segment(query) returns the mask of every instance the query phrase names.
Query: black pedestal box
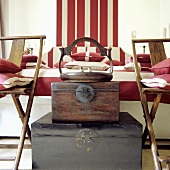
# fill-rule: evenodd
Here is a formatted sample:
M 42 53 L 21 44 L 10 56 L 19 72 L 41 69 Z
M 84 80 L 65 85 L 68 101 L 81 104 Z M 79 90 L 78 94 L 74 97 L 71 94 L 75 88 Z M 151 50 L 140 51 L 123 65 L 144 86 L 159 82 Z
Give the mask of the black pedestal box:
M 111 123 L 80 123 L 78 124 L 52 123 L 51 118 L 51 113 L 49 113 L 33 123 L 32 123 L 31 127 L 32 131 L 32 155 L 33 169 L 50 170 L 142 170 L 142 125 L 129 114 L 125 112 L 121 112 L 119 122 Z

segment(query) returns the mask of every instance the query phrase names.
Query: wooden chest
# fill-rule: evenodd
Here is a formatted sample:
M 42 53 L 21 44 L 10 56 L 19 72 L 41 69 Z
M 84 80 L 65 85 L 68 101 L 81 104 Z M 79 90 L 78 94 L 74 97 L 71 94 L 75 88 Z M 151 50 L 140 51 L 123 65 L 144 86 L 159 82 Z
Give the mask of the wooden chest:
M 32 153 L 33 169 L 37 169 L 64 170 L 142 170 L 142 125 L 126 112 L 120 112 L 120 121 L 112 123 L 66 123 L 52 123 L 51 117 L 51 113 L 49 113 L 33 123 L 32 123 L 31 127 L 32 135 Z
M 58 82 L 56 83 L 52 83 L 52 121 L 55 122 L 108 122 L 119 121 L 119 83 L 117 82 L 108 82 L 86 83 L 74 83 Z

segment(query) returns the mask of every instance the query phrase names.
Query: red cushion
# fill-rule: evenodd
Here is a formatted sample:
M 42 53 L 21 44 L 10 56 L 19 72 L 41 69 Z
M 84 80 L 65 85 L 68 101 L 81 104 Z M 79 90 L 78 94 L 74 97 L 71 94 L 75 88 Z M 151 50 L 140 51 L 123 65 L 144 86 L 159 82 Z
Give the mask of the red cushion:
M 136 54 L 137 58 L 137 61 L 140 63 L 151 63 L 150 56 L 150 54 Z M 133 62 L 133 57 L 131 56 L 129 60 L 131 62 Z
M 33 80 L 32 78 L 28 78 L 17 74 L 11 73 L 0 73 L 0 90 L 4 90 L 15 86 L 24 86 L 28 84 Z
M 125 65 L 121 62 L 117 60 L 112 60 L 113 64 L 113 66 L 122 66 Z M 110 60 L 107 60 L 105 63 L 109 65 L 110 65 Z
M 141 67 L 141 71 L 150 71 L 151 65 L 151 63 L 140 63 Z
M 170 90 L 170 74 L 161 74 L 163 75 L 154 76 L 144 79 L 141 80 L 142 83 L 148 87 L 156 88 L 167 89 L 165 90 Z
M 0 58 L 0 73 L 16 73 L 22 70 L 22 69 L 10 61 L 8 60 L 6 60 L 2 58 Z
M 27 67 L 27 63 L 29 62 L 33 63 L 31 62 L 36 63 L 38 58 L 36 55 L 23 55 L 21 64 L 21 68 L 24 69 Z M 42 65 L 43 63 L 45 66 L 46 63 L 42 61 Z
M 36 62 L 38 57 L 34 55 L 23 55 L 22 60 L 22 62 Z
M 101 62 L 105 57 L 100 55 L 99 53 L 91 52 L 82 52 L 78 53 L 75 53 L 70 56 L 73 60 L 78 61 L 82 61 L 97 62 Z
M 155 73 L 159 75 L 164 74 L 170 74 L 170 58 L 168 58 L 166 59 L 161 62 L 160 62 L 157 64 L 151 67 L 150 70 Z
M 61 68 L 64 68 L 64 65 L 69 62 L 61 62 Z M 56 67 L 54 68 L 59 68 L 59 62 L 58 62 L 52 66 Z
M 141 67 L 146 67 L 150 68 L 151 67 L 151 63 L 140 63 Z
M 137 61 L 140 63 L 151 63 L 150 56 L 150 54 L 137 54 Z

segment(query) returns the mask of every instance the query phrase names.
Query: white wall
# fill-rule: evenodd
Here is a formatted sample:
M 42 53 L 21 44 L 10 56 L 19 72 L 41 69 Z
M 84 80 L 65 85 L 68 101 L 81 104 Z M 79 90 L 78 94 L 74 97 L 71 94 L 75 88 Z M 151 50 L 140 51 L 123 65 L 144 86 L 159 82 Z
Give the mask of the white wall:
M 132 50 L 131 41 L 132 37 L 131 36 L 132 31 L 136 31 L 136 38 L 156 38 L 163 37 L 163 28 L 165 27 L 167 30 L 167 37 L 170 37 L 168 28 L 170 25 L 170 19 L 169 0 L 119 0 L 118 3 L 119 3 L 118 14 L 119 15 L 118 22 L 118 38 L 119 46 L 122 47 L 125 52 L 132 54 Z M 47 37 L 45 45 L 45 51 L 49 51 L 52 46 L 55 46 L 56 42 L 56 0 L 23 0 L 25 1 L 17 0 L 9 1 L 9 35 L 38 34 L 45 34 Z M 142 47 L 138 50 L 142 51 Z
M 51 47 L 55 46 L 56 38 L 56 0 L 23 0 L 25 1 L 17 0 L 11 0 L 13 1 L 9 1 L 9 12 L 10 10 L 9 19 L 9 35 L 35 35 L 39 35 L 41 34 L 46 35 L 45 46 L 44 45 L 45 51 L 50 50 Z
M 131 36 L 132 31 L 136 31 L 136 38 L 156 38 L 163 37 L 163 28 L 165 27 L 167 30 L 167 37 L 170 37 L 170 31 L 168 28 L 170 24 L 169 0 L 119 0 L 118 3 L 119 3 L 118 14 L 119 15 L 118 22 L 118 36 L 119 46 L 126 52 L 132 55 Z M 9 31 L 9 35 L 37 34 L 45 34 L 47 37 L 46 42 L 44 47 L 47 52 L 50 48 L 56 44 L 56 0 L 23 0 L 25 1 L 17 0 L 11 0 L 13 1 L 8 0 L 9 2 L 9 28 L 7 28 Z M 142 47 L 138 50 L 142 51 Z
M 119 15 L 119 24 L 118 28 L 119 36 L 118 34 L 119 40 L 119 46 L 121 46 L 126 53 L 132 54 L 131 39 L 131 32 L 136 30 L 136 38 L 150 38 L 161 37 L 162 27 L 167 26 L 169 22 L 167 22 L 168 14 L 164 16 L 164 12 L 163 8 L 166 8 L 166 13 L 170 13 L 168 7 L 169 5 L 168 0 L 124 0 L 119 0 L 119 9 L 118 7 Z M 56 11 L 55 13 L 56 7 L 56 0 L 23 0 L 25 1 L 18 0 L 9 1 L 9 8 L 10 12 L 9 19 L 9 34 L 13 35 L 26 34 L 44 34 L 47 36 L 45 50 L 46 51 L 56 44 L 55 42 L 56 36 Z M 162 22 L 159 21 L 162 20 Z
M 170 38 L 170 11 L 168 6 L 169 0 L 161 0 L 160 3 L 161 1 L 160 6 L 160 34 L 163 35 L 163 29 L 166 29 L 166 38 Z M 166 45 L 165 44 L 166 50 L 165 48 L 167 56 L 168 57 L 170 57 L 170 46 Z
M 160 26 L 161 30 L 160 28 L 160 33 L 163 34 L 163 28 L 166 28 L 167 32 L 166 37 L 170 38 L 170 14 L 169 5 L 168 7 L 169 0 L 161 0 L 160 3 L 161 1 L 160 6 Z
M 118 27 L 119 35 L 118 33 L 119 40 L 119 44 L 123 49 L 125 51 L 130 54 L 132 54 L 132 50 L 131 39 L 132 39 L 131 34 L 132 31 L 136 31 L 136 38 L 155 38 L 160 37 L 160 0 L 120 0 L 118 1 L 119 5 L 118 12 L 119 20 L 118 18 L 119 24 L 119 29 Z M 141 49 L 142 51 L 142 46 Z

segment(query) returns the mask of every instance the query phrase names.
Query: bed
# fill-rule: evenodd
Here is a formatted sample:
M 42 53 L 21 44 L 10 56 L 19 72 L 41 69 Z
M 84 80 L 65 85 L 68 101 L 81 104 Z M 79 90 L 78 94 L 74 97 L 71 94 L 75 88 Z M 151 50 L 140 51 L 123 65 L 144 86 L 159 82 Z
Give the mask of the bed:
M 120 101 L 140 101 L 139 93 L 137 87 L 135 74 L 134 67 L 132 63 L 132 56 L 126 53 L 119 47 L 105 47 L 107 48 L 111 48 L 111 55 L 113 62 L 113 77 L 111 81 L 118 81 L 120 84 L 120 96 L 119 94 Z M 60 57 L 61 53 L 59 48 L 62 48 L 60 47 L 53 47 L 48 53 L 43 55 L 43 59 L 42 59 L 45 66 L 40 69 L 39 78 L 36 89 L 35 95 L 38 96 L 51 96 L 51 83 L 54 82 L 61 82 L 60 73 L 58 68 L 58 64 Z M 154 73 L 149 70 L 150 64 L 151 63 L 143 63 L 141 57 L 140 58 L 141 72 L 142 78 L 146 78 L 149 77 L 154 76 Z M 80 46 L 75 49 L 73 49 L 73 54 L 79 54 L 83 55 L 84 51 L 89 52 L 89 51 L 95 54 L 95 53 L 99 53 L 97 48 L 95 47 L 80 47 Z M 27 69 L 24 69 L 19 73 L 24 76 L 33 75 L 33 73 L 34 69 L 28 66 Z M 63 64 L 67 63 L 72 62 L 72 58 L 68 56 L 67 55 L 64 59 L 63 57 Z M 72 69 L 62 68 L 62 72 L 78 72 L 80 71 L 76 69 Z M 167 95 L 162 98 L 161 102 L 164 103 L 170 103 L 169 96 Z M 107 56 L 100 62 L 109 64 Z M 149 55 L 144 55 L 140 54 L 140 56 L 146 57 L 145 56 L 149 57 Z M 153 100 L 152 96 L 149 96 L 149 100 Z M 104 70 L 100 70 L 100 72 L 105 72 Z M 144 58 L 144 62 L 148 62 Z M 106 72 L 110 72 L 109 71 L 108 69 Z
M 120 84 L 120 93 L 119 97 L 120 101 L 120 111 L 124 111 L 128 112 L 143 124 L 144 124 L 144 120 L 142 116 L 142 107 L 141 109 L 139 94 L 136 82 L 135 73 L 132 66 L 130 67 L 125 67 L 131 56 L 123 51 L 120 47 L 111 47 L 112 49 L 111 53 L 112 59 L 120 63 L 113 66 L 113 76 L 112 81 L 118 81 Z M 43 55 L 43 62 L 42 67 L 40 71 L 35 93 L 35 97 L 32 110 L 32 114 L 30 120 L 30 124 L 39 118 L 51 111 L 51 82 L 61 82 L 60 74 L 58 68 L 53 66 L 59 61 L 60 53 L 59 47 L 53 47 L 49 52 Z M 10 128 L 7 129 L 5 122 L 7 118 L 4 113 L 9 110 L 13 109 L 12 102 L 8 96 L 1 98 L 0 107 L 3 108 L 0 112 L 0 136 L 18 136 L 20 131 L 16 131 L 21 125 L 18 119 L 16 121 L 16 114 L 10 115 L 13 119 L 11 121 Z M 169 132 L 167 127 L 163 127 L 161 123 L 159 123 L 160 127 L 155 127 L 156 136 L 159 138 L 169 138 Z M 162 103 L 160 107 L 160 111 L 164 112 L 164 116 L 169 113 L 170 106 L 165 103 L 170 103 L 168 96 L 162 98 Z M 26 68 L 23 68 L 20 74 L 24 76 L 29 76 L 30 78 L 34 70 L 33 66 L 28 64 Z M 73 53 L 77 53 L 89 50 L 96 53 L 97 51 L 96 47 L 77 47 Z M 142 77 L 145 78 L 153 75 L 153 73 L 149 71 L 144 70 L 142 73 Z M 72 60 L 68 55 L 63 62 L 71 62 Z M 71 71 L 66 68 L 62 68 L 63 72 Z M 22 98 L 23 104 L 28 96 Z M 107 60 L 106 58 L 101 62 L 106 62 Z M 159 121 L 161 122 L 161 115 L 157 115 L 160 116 Z M 169 123 L 164 122 L 167 126 Z M 151 95 L 149 99 L 152 99 Z

